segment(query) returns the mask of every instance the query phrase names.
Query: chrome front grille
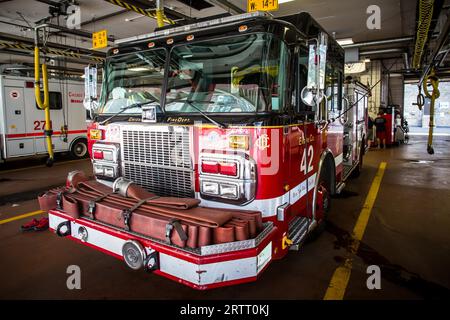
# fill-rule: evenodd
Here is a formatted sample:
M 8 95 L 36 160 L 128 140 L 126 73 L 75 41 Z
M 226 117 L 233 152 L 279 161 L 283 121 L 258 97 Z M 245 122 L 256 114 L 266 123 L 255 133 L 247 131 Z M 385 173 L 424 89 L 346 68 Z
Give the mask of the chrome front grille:
M 122 164 L 123 176 L 133 181 L 137 184 L 156 194 L 161 196 L 194 197 L 193 178 L 193 171 L 190 153 L 189 138 L 189 132 L 188 128 L 182 127 L 177 127 L 153 125 L 144 126 L 142 125 L 124 125 L 121 130 L 122 142 Z

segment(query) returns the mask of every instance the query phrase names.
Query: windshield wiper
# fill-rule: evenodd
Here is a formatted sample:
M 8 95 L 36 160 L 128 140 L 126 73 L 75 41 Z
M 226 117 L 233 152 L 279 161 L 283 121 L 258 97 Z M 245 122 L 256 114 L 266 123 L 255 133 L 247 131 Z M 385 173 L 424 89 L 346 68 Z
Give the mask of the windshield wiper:
M 109 121 L 115 117 L 130 109 L 142 107 L 144 105 L 156 102 L 156 100 L 148 100 L 150 101 L 141 102 L 132 104 L 121 108 L 120 111 L 119 111 L 103 121 L 98 124 L 102 125 Z
M 205 118 L 217 126 L 222 129 L 226 129 L 228 126 L 225 124 L 218 121 L 207 115 L 207 114 L 194 104 L 195 103 L 207 103 L 211 104 L 215 102 L 205 101 L 200 101 L 185 99 L 187 100 L 181 99 L 172 99 L 174 100 L 170 100 L 170 102 L 184 102 L 186 103 L 197 111 Z

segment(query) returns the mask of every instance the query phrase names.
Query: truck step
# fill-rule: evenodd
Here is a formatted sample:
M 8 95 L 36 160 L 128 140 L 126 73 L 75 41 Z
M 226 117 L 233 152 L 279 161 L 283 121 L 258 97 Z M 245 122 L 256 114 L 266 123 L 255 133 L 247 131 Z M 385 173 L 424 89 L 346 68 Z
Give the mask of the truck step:
M 347 179 L 353 171 L 358 165 L 358 163 L 356 163 L 356 164 L 352 166 L 350 165 L 344 165 L 343 172 L 343 179 L 344 181 L 347 180 Z
M 344 165 L 343 168 L 343 174 L 344 180 L 347 179 L 353 169 L 353 167 L 349 165 Z
M 310 226 L 311 221 L 309 218 L 303 217 L 295 217 L 291 222 L 289 226 L 288 234 L 288 238 L 294 243 L 289 247 L 289 251 L 290 250 L 298 251 L 300 247 L 301 244 L 305 238 L 308 232 L 309 224 Z

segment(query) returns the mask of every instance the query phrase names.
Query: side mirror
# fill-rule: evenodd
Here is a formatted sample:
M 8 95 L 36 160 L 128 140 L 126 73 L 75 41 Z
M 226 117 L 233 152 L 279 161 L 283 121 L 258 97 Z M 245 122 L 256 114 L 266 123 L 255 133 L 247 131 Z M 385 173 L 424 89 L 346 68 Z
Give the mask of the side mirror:
M 324 97 L 323 92 L 319 90 L 315 89 L 309 89 L 308 87 L 304 87 L 301 92 L 300 97 L 303 103 L 311 107 L 317 107 L 318 104 L 320 104 Z
M 308 66 L 308 75 L 306 87 L 302 89 L 301 98 L 304 103 L 309 106 L 314 107 L 321 103 L 324 97 L 326 64 L 327 52 L 327 44 L 328 40 L 326 34 L 321 33 L 318 38 L 313 40 L 309 43 Z
M 92 66 L 87 66 L 85 69 L 84 80 L 85 78 L 85 93 L 83 102 L 84 108 L 92 112 L 97 109 L 98 105 L 97 100 L 98 96 L 97 91 L 97 68 Z

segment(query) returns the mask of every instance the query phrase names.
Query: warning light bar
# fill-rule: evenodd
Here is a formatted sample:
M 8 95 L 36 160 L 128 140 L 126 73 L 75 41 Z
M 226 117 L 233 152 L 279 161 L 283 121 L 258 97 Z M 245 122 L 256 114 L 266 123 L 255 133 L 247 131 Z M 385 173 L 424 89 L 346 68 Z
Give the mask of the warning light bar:
M 247 13 L 214 19 L 207 21 L 200 22 L 188 25 L 180 26 L 168 29 L 161 30 L 154 32 L 137 36 L 121 39 L 115 41 L 115 45 L 117 45 L 129 42 L 149 39 L 163 36 L 167 36 L 172 35 L 177 33 L 181 33 L 213 26 L 220 25 L 237 21 L 261 17 L 268 18 L 272 17 L 272 15 L 266 12 L 257 11 L 255 12 Z

